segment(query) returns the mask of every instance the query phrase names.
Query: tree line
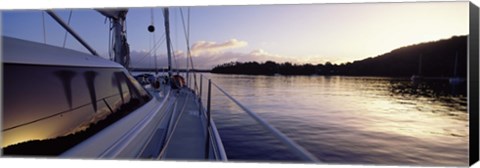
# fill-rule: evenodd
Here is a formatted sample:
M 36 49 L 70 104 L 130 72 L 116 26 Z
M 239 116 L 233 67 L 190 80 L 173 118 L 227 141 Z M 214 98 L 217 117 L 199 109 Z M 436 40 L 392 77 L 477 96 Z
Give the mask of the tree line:
M 263 75 L 338 75 L 361 76 L 381 76 L 404 77 L 409 77 L 415 75 L 438 77 L 450 77 L 455 76 L 462 77 L 466 77 L 467 73 L 467 36 L 455 36 L 449 39 L 423 43 L 413 45 L 399 48 L 387 53 L 378 56 L 356 61 L 338 64 L 327 62 L 324 64 L 295 64 L 290 62 L 278 63 L 273 61 L 259 62 L 254 61 L 248 62 L 230 62 L 215 66 L 212 70 L 211 73 L 230 74 Z

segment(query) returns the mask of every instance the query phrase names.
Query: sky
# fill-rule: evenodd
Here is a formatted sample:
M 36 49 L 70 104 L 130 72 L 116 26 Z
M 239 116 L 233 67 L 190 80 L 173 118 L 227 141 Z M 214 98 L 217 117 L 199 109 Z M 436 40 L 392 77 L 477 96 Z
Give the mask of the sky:
M 217 65 L 233 61 L 245 62 L 250 61 L 264 62 L 270 60 L 277 62 L 291 62 L 299 64 L 309 63 L 314 64 L 329 62 L 340 64 L 377 56 L 403 46 L 449 38 L 458 35 L 467 35 L 469 30 L 468 2 L 407 2 L 403 3 L 374 3 L 287 5 L 251 5 L 229 6 L 199 6 L 182 9 L 185 22 L 190 15 L 190 47 L 196 69 L 209 69 Z M 130 45 L 132 67 L 153 67 L 154 55 L 156 55 L 159 67 L 167 67 L 166 47 L 162 39 L 164 30 L 162 8 L 130 8 L 127 15 L 127 39 Z M 60 46 L 64 46 L 65 32 L 49 15 L 38 10 L 3 10 L 2 15 L 2 35 Z M 109 22 L 97 11 L 85 9 L 55 10 L 66 22 L 72 10 L 70 24 L 102 57 L 108 58 Z M 170 11 L 171 37 L 175 55 L 174 66 L 185 67 L 187 50 L 180 9 L 172 7 Z M 65 47 L 85 52 L 89 52 L 68 34 Z M 155 34 L 148 32 L 147 27 L 153 22 L 156 28 Z M 157 39 L 158 48 L 153 50 L 153 36 Z

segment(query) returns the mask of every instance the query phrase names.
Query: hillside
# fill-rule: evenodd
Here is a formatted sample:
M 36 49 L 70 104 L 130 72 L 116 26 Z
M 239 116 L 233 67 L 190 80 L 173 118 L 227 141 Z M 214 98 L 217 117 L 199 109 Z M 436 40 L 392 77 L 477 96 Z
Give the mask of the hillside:
M 264 63 L 252 62 L 243 63 L 237 62 L 233 62 L 219 65 L 212 69 L 212 73 L 237 74 L 264 75 L 282 74 L 283 75 L 310 75 L 314 74 L 323 75 L 343 75 L 366 76 L 405 76 L 418 75 L 420 62 L 422 63 L 420 75 L 425 76 L 444 77 L 453 76 L 455 63 L 455 56 L 458 52 L 457 76 L 466 77 L 467 71 L 467 36 L 455 36 L 449 39 L 423 43 L 413 45 L 399 48 L 378 56 L 338 65 L 329 63 L 315 65 L 309 64 L 301 65 L 297 65 L 290 63 L 276 63 L 272 61 L 268 61 Z
M 455 56 L 458 52 L 458 56 L 457 75 L 466 77 L 467 67 L 467 36 L 461 36 L 459 37 L 453 37 L 449 39 L 432 42 L 418 44 L 400 48 L 379 56 L 373 58 L 369 58 L 359 61 L 355 61 L 351 64 L 347 64 L 341 73 L 351 75 L 362 75 L 385 76 L 410 76 L 416 74 L 418 74 L 420 61 L 422 63 L 421 68 L 421 76 L 453 76 L 453 74 L 455 63 Z

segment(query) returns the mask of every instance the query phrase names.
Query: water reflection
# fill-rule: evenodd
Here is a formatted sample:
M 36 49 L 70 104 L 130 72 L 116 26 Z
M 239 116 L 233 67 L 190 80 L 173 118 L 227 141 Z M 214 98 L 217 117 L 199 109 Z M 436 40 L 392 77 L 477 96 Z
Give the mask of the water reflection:
M 30 65 L 4 64 L 4 82 L 4 95 L 9 98 L 4 100 L 2 124 L 2 151 L 4 155 L 57 155 L 65 151 L 118 120 L 140 107 L 151 98 L 146 92 L 133 78 L 129 78 L 122 69 L 108 69 L 104 68 L 94 69 L 87 67 L 36 66 Z M 114 80 L 117 86 L 111 85 Z M 35 86 L 31 87 L 34 81 Z
M 420 81 L 398 80 L 390 80 L 391 87 L 391 91 L 396 94 L 407 94 L 419 96 L 433 97 L 448 96 L 456 96 L 465 97 L 467 91 L 466 86 L 466 82 L 453 84 L 446 80 L 428 80 Z
M 467 166 L 468 156 L 468 122 L 466 91 L 462 86 L 453 89 L 448 83 L 437 82 L 412 83 L 407 79 L 393 78 L 321 76 L 256 76 L 234 75 L 211 75 L 214 81 L 245 105 L 257 113 L 315 155 L 321 160 L 328 163 L 354 163 L 397 164 L 459 166 Z M 213 97 L 212 103 L 213 115 L 218 127 L 230 160 L 296 160 L 281 144 L 277 144 L 273 137 L 259 127 L 253 127 L 254 123 L 239 109 L 221 97 Z M 216 96 L 220 93 L 212 92 Z

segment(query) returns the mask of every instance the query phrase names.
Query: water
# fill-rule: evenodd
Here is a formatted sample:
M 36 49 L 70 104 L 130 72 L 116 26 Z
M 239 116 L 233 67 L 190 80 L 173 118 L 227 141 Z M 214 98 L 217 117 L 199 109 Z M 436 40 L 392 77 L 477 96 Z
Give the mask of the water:
M 468 166 L 468 125 L 467 102 L 464 87 L 452 88 L 448 83 L 437 81 L 429 83 L 412 84 L 408 79 L 364 77 L 312 76 L 257 76 L 204 74 L 243 104 L 266 120 L 324 162 L 328 163 L 351 164 L 412 165 L 451 166 Z M 217 90 L 213 88 L 212 109 L 212 116 L 217 125 L 229 159 L 240 161 L 266 161 L 295 162 L 300 161 L 286 147 Z M 203 99 L 206 103 L 206 80 L 203 82 Z

